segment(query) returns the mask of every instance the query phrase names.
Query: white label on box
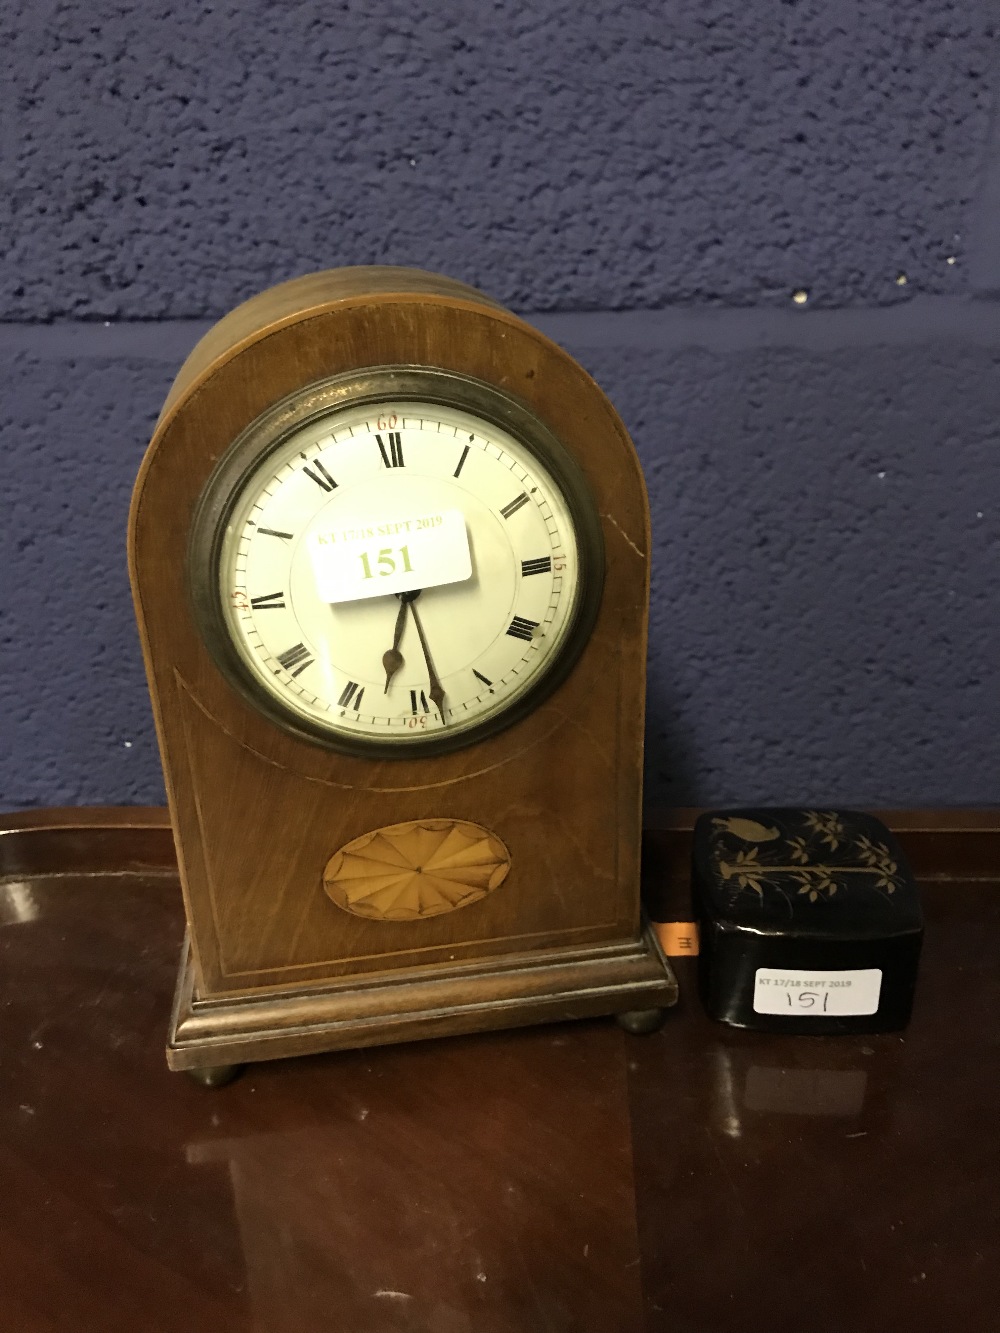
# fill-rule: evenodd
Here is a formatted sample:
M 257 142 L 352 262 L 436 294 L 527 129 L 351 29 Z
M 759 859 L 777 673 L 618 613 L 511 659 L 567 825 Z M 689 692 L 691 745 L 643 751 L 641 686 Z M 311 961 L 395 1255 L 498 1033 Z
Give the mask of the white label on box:
M 308 534 L 307 543 L 320 599 L 332 603 L 346 602 L 460 582 L 469 578 L 472 572 L 470 548 L 464 514 L 460 510 L 452 509 L 432 513 L 381 518 L 379 522 L 320 528 Z
M 755 1012 L 774 1015 L 835 1016 L 870 1015 L 878 1011 L 882 976 L 881 969 L 800 970 L 760 968 L 756 972 L 753 1007 Z

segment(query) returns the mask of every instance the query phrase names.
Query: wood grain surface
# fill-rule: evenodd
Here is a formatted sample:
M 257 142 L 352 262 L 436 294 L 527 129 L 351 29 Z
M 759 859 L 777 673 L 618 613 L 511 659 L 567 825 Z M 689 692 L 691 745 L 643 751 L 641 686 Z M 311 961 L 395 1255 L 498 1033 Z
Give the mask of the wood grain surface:
M 884 1333 L 994 1333 L 1000 1229 L 995 1186 L 1000 1165 L 993 1114 L 1000 1088 L 992 1014 L 1000 1003 L 1000 815 L 888 816 L 914 863 L 930 867 L 920 883 L 928 927 L 913 1022 L 905 1033 L 828 1039 L 741 1032 L 708 1022 L 696 999 L 692 962 L 679 961 L 683 998 L 659 1034 L 631 1039 L 605 1019 L 256 1065 L 231 1087 L 210 1093 L 164 1067 L 162 1045 L 184 922 L 164 811 L 43 811 L 0 820 L 0 1232 L 0 1327 L 21 1333 L 325 1333 L 335 1328 L 360 1333 L 705 1333 L 802 1333 L 869 1329 Z M 655 836 L 668 864 L 681 865 L 689 813 Z

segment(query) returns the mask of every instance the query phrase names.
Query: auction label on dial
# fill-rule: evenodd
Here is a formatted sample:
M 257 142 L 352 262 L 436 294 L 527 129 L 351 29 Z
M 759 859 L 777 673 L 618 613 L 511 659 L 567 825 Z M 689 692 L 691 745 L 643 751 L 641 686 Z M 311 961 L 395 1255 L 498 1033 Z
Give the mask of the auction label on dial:
M 765 1014 L 830 1016 L 870 1015 L 878 1010 L 882 977 L 882 969 L 799 970 L 760 968 L 756 971 L 753 1007 L 755 1012 Z
M 431 513 L 382 518 L 377 522 L 320 528 L 307 535 L 307 543 L 319 595 L 322 600 L 332 603 L 352 601 L 460 582 L 469 578 L 472 572 L 470 548 L 464 514 L 455 508 Z

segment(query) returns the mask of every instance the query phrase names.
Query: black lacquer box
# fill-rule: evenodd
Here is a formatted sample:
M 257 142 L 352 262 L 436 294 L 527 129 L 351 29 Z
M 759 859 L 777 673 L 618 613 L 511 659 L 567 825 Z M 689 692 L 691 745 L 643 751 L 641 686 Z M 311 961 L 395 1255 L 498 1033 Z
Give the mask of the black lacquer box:
M 785 1032 L 824 1034 L 899 1030 L 909 1022 L 924 927 L 917 888 L 898 844 L 888 829 L 871 815 L 847 811 L 760 808 L 709 812 L 698 819 L 694 832 L 693 887 L 701 934 L 700 968 L 703 999 L 711 1017 L 738 1026 Z

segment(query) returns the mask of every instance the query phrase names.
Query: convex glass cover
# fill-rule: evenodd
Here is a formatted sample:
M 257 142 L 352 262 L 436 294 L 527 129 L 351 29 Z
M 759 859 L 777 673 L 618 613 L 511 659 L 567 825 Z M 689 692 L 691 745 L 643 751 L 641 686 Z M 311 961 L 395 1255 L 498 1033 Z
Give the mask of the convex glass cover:
M 565 676 L 586 640 L 599 603 L 603 561 L 599 522 L 583 476 L 549 429 L 517 400 L 474 379 L 429 369 L 387 368 L 311 385 L 259 418 L 224 455 L 206 487 L 194 517 L 188 578 L 200 629 L 218 664 L 245 696 L 280 724 L 340 749 L 391 754 L 464 745 L 523 716 Z

